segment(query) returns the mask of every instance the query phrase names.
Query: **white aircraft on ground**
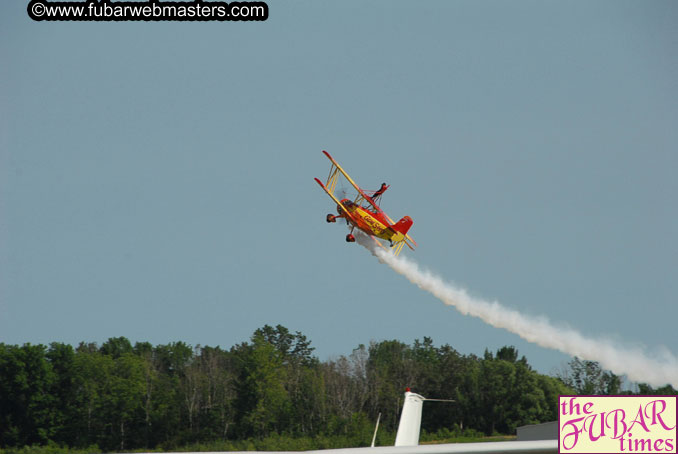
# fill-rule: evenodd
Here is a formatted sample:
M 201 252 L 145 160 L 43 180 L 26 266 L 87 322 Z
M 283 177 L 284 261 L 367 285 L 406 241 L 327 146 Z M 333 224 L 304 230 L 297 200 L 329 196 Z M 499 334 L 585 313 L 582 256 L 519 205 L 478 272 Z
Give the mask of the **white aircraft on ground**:
M 420 430 L 423 401 L 445 401 L 440 399 L 428 399 L 418 394 L 410 392 L 409 387 L 405 393 L 405 398 L 397 432 L 394 446 L 350 448 L 304 451 L 305 454 L 558 454 L 558 440 L 514 441 L 497 442 L 455 443 L 419 445 Z M 299 454 L 299 452 L 277 451 L 268 451 L 267 454 Z M 233 452 L 232 454 L 252 454 L 252 452 Z M 199 454 L 197 453 L 183 453 L 187 454 Z

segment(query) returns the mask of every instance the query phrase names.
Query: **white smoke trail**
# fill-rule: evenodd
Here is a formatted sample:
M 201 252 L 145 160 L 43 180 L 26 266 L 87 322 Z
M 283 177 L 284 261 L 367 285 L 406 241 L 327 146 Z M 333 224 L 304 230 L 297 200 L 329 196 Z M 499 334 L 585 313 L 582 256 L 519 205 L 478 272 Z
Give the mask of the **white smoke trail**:
M 375 246 L 370 238 L 363 235 L 356 235 L 358 242 L 372 252 L 378 259 L 422 289 L 428 291 L 447 305 L 454 306 L 461 314 L 477 317 L 494 327 L 506 329 L 528 341 L 544 347 L 558 350 L 569 355 L 597 362 L 604 368 L 618 375 L 625 375 L 632 381 L 646 383 L 656 387 L 668 384 L 678 389 L 678 360 L 665 348 L 659 353 L 659 357 L 650 358 L 639 348 L 622 347 L 608 340 L 587 338 L 573 329 L 553 326 L 547 318 L 527 316 L 502 306 L 497 302 L 490 302 L 472 297 L 464 290 L 445 282 L 441 278 L 421 269 L 417 264 L 401 256 L 397 257 L 390 252 Z

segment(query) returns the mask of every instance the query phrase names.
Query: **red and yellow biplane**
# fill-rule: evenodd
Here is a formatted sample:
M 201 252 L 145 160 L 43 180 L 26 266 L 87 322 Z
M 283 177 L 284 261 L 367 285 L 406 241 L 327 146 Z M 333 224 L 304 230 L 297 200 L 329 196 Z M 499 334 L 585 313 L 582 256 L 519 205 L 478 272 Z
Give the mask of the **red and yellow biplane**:
M 329 153 L 322 151 L 332 163 L 327 181 L 324 185 L 318 178 L 314 179 L 332 199 L 337 205 L 338 215 L 328 214 L 326 218 L 327 222 L 336 222 L 336 218 L 343 218 L 351 227 L 351 231 L 346 237 L 346 242 L 355 242 L 354 229 L 357 228 L 372 237 L 378 245 L 385 248 L 376 238 L 388 241 L 395 255 L 399 254 L 405 244 L 413 251 L 416 243 L 407 233 L 414 222 L 409 216 L 405 216 L 396 223 L 378 206 L 379 200 L 389 186 L 383 183 L 378 191 L 365 191 L 359 187 Z M 353 186 L 358 193 L 354 200 L 346 198 L 339 200 L 334 193 L 340 173 Z

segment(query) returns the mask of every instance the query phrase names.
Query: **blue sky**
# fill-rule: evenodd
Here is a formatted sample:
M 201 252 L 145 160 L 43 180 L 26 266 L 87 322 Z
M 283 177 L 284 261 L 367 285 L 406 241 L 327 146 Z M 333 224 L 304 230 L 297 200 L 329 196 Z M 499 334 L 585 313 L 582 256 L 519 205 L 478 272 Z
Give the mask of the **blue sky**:
M 377 189 L 382 181 L 392 184 L 381 205 L 394 218 L 411 215 L 418 251 L 406 253 L 421 265 L 481 297 L 531 315 L 542 315 L 592 336 L 603 336 L 653 352 L 662 345 L 677 355 L 678 231 L 678 128 L 678 3 L 666 1 L 539 2 L 271 1 L 266 22 L 181 23 L 33 22 L 26 13 L 26 1 L 0 3 L 0 204 L 0 343 L 101 342 L 116 335 L 156 344 L 182 340 L 191 344 L 233 346 L 265 324 L 281 324 L 308 335 L 322 360 L 375 340 L 396 339 L 409 343 L 425 335 L 467 354 L 514 344 L 540 372 L 551 373 L 570 359 L 564 354 L 540 348 L 443 305 L 379 263 L 360 247 L 344 243 L 345 228 L 324 222 L 333 205 L 312 179 L 327 176 L 328 163 L 320 151 L 326 148 L 365 189 Z

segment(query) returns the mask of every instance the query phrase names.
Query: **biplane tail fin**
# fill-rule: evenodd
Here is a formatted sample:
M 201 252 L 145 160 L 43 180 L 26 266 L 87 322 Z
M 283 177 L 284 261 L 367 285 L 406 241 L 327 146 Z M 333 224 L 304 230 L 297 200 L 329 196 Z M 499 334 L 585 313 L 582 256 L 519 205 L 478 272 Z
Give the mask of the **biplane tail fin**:
M 413 223 L 412 219 L 408 216 L 404 216 L 404 217 L 390 227 L 394 230 L 402 234 L 402 235 L 406 235 L 409 230 L 413 224 Z

